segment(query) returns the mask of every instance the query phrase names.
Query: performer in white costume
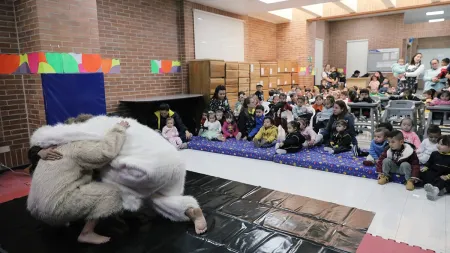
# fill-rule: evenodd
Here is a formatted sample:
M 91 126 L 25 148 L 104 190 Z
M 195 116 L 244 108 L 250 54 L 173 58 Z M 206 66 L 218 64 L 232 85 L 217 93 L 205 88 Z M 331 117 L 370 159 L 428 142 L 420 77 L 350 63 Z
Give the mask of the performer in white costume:
M 197 234 L 206 232 L 206 222 L 198 203 L 192 196 L 183 196 L 186 172 L 185 165 L 177 149 L 168 142 L 158 133 L 147 127 L 142 125 L 133 119 L 117 117 L 98 116 L 90 119 L 83 123 L 67 125 L 60 124 L 53 126 L 44 126 L 36 130 L 31 139 L 31 145 L 45 148 L 56 145 L 60 145 L 76 141 L 87 140 L 103 140 L 112 126 L 123 121 L 128 122 L 130 127 L 126 132 L 126 139 L 119 153 L 112 161 L 108 167 L 102 169 L 102 181 L 113 184 L 120 188 L 123 202 L 123 208 L 134 212 L 141 207 L 142 201 L 146 201 L 153 205 L 156 211 L 172 221 L 184 221 L 193 220 Z

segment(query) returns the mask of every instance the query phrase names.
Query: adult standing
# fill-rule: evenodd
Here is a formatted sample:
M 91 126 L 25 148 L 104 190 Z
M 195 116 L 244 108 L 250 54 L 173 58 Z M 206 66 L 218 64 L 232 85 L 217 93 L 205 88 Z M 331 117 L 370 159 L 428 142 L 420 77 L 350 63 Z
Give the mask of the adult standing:
M 215 89 L 214 95 L 213 96 L 210 101 L 209 108 L 210 111 L 216 112 L 217 110 L 221 110 L 225 113 L 230 111 L 230 106 L 228 100 L 226 96 L 226 87 L 223 85 L 218 85 Z
M 412 59 L 411 60 L 410 64 L 407 64 L 405 73 L 399 76 L 400 80 L 403 76 L 406 77 L 406 86 L 405 88 L 413 90 L 415 94 L 417 91 L 418 81 L 418 77 L 422 74 L 423 74 L 425 66 L 421 63 L 422 55 L 421 53 L 416 53 Z
M 326 64 L 324 67 L 324 71 L 322 73 L 322 80 L 326 80 L 329 87 L 332 83 L 333 85 L 335 80 L 334 81 L 331 77 L 330 79 L 331 70 L 331 66 L 330 64 Z M 324 86 L 323 88 L 325 88 Z
M 433 59 L 430 61 L 431 69 L 429 69 L 425 70 L 423 79 L 424 81 L 424 92 L 430 90 L 432 91 L 432 96 L 433 98 L 436 92 L 436 91 L 440 91 L 443 87 L 444 89 L 444 84 L 440 82 L 441 80 L 437 78 L 437 77 L 441 71 L 439 67 L 439 60 L 437 59 Z
M 185 142 L 189 141 L 191 139 L 192 135 L 184 124 L 181 118 L 177 112 L 171 110 L 169 105 L 164 103 L 159 106 L 159 110 L 155 112 L 154 113 L 153 119 L 150 124 L 151 128 L 160 132 L 161 132 L 163 127 L 166 126 L 166 121 L 168 117 L 170 117 L 174 119 L 174 125 L 177 129 L 179 133 L 179 137 L 182 139 L 183 143 L 180 148 L 186 148 L 187 146 Z

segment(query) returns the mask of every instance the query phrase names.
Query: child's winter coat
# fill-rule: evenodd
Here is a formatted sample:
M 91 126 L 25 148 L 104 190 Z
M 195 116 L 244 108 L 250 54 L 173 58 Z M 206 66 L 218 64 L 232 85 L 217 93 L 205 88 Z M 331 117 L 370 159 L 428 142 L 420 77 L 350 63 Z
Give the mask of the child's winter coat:
M 412 146 L 407 143 L 405 143 L 402 149 L 398 151 L 394 151 L 390 148 L 384 151 L 381 156 L 380 156 L 376 166 L 377 167 L 377 171 L 378 173 L 382 173 L 383 160 L 387 158 L 391 159 L 395 163 L 396 163 L 399 167 L 401 163 L 406 162 L 410 164 L 411 166 L 412 171 L 412 175 L 411 176 L 415 178 L 419 178 L 420 169 L 419 160 L 416 153 L 413 148 Z
M 287 138 L 283 141 L 284 145 L 281 147 L 279 148 L 286 150 L 288 154 L 289 153 L 295 153 L 302 149 L 302 145 L 305 141 L 305 139 L 302 134 L 301 134 L 297 131 L 292 132 L 294 133 L 290 133 L 285 137 Z
M 259 140 L 263 139 L 264 140 L 268 143 L 274 142 L 277 138 L 278 132 L 278 130 L 276 126 L 273 125 L 268 128 L 262 127 L 259 131 L 254 138 L 254 139 Z

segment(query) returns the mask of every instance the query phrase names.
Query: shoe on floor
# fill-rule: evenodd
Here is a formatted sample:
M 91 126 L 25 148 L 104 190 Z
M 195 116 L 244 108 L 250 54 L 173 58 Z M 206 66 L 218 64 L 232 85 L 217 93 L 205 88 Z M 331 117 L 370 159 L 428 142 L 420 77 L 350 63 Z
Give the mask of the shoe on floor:
M 187 149 L 188 145 L 187 147 L 187 143 L 182 143 L 179 147 L 180 151 L 182 149 Z
M 406 189 L 410 191 L 414 190 L 415 189 L 414 184 L 414 180 L 410 179 L 408 181 L 407 179 L 406 185 Z
M 383 185 L 384 185 L 389 182 L 389 177 L 385 176 L 387 175 L 381 174 L 383 175 L 380 175 L 378 180 L 378 184 Z
M 436 187 L 430 184 L 426 184 L 424 187 L 425 191 L 426 191 L 426 195 L 427 199 L 431 200 L 433 201 L 437 199 L 440 192 L 440 190 Z
M 279 154 L 287 154 L 287 151 L 283 149 L 276 149 L 276 153 Z

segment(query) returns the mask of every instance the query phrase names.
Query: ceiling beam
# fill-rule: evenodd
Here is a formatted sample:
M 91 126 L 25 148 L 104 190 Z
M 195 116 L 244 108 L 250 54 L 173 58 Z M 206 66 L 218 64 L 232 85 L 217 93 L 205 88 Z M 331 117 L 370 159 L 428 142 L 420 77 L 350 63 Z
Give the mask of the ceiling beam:
M 298 9 L 300 9 L 305 12 L 306 12 L 311 15 L 315 17 L 322 17 L 323 15 L 323 4 L 313 4 L 315 5 L 302 6 Z
M 395 8 L 396 6 L 396 0 L 381 0 L 383 4 L 384 4 L 386 8 Z
M 449 5 L 449 2 L 433 2 L 435 3 L 424 4 L 412 6 L 397 7 L 395 8 L 380 10 L 362 12 L 352 13 L 341 15 L 331 16 L 321 17 L 309 19 L 306 21 L 310 22 L 326 20 L 331 20 L 346 19 L 355 18 L 374 15 L 379 15 L 393 13 L 397 13 L 409 10 L 423 8 L 441 6 L 445 5 Z
M 340 1 L 331 2 L 333 3 L 337 6 L 343 9 L 349 13 L 353 13 L 357 12 L 357 0 L 344 0 Z

